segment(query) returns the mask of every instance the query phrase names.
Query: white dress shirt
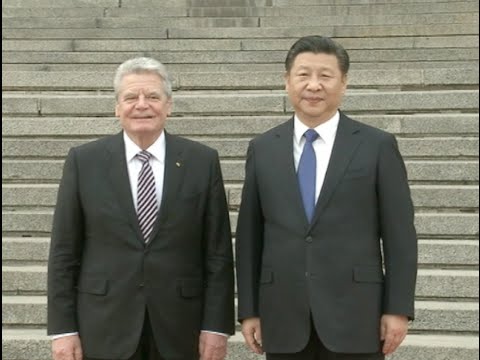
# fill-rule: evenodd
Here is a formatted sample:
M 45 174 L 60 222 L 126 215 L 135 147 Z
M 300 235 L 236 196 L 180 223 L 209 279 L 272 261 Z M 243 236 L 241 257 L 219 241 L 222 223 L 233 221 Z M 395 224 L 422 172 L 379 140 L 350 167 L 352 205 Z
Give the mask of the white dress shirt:
M 166 146 L 165 134 L 163 131 L 160 136 L 146 151 L 153 155 L 149 160 L 154 176 L 155 180 L 158 208 L 160 209 L 162 198 L 164 182 Z M 126 132 L 123 132 L 124 138 L 126 157 L 128 171 L 132 196 L 134 201 L 135 209 L 137 209 L 138 176 L 142 167 L 142 161 L 135 156 L 143 150 L 140 147 L 130 139 Z
M 338 110 L 333 117 L 315 128 L 314 129 L 320 136 L 312 143 L 316 157 L 316 178 L 315 199 L 315 203 L 318 201 L 319 195 L 323 185 L 330 160 L 336 135 L 340 117 Z M 294 160 L 296 172 L 297 172 L 301 156 L 306 140 L 304 136 L 305 132 L 310 128 L 299 120 L 296 114 L 294 120 Z

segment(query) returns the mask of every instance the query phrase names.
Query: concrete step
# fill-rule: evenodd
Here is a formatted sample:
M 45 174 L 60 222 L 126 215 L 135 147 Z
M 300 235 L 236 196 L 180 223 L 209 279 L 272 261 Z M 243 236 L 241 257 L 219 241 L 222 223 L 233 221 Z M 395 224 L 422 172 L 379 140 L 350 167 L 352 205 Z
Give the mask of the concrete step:
M 478 333 L 479 315 L 478 302 L 449 302 L 427 301 L 416 301 L 416 319 L 411 326 L 411 330 L 424 331 L 463 332 Z M 46 325 L 46 310 L 47 300 L 46 296 L 2 296 L 2 325 L 7 326 L 20 326 L 24 325 L 35 326 L 42 326 Z
M 3 29 L 2 34 L 2 39 L 122 39 L 150 39 L 163 39 L 167 38 L 171 39 L 226 38 L 230 39 L 243 38 L 297 38 L 313 34 L 322 34 L 340 39 L 347 37 L 366 38 L 405 36 L 479 35 L 478 24 L 467 23 L 465 24 L 435 24 L 405 25 L 401 27 L 397 25 L 372 25 L 342 26 L 328 25 L 304 27 L 278 28 L 214 28 L 183 28 L 171 27 L 167 29 L 161 28 L 136 28 L 132 29 L 86 28 L 51 29 L 47 28 Z
M 259 64 L 232 64 L 228 63 L 220 64 L 207 64 L 168 64 L 168 69 L 171 74 L 194 73 L 238 73 L 242 76 L 249 72 L 275 72 L 278 74 L 283 74 L 285 70 L 285 65 L 281 63 Z M 359 70 L 363 71 L 375 69 L 375 71 L 382 70 L 403 70 L 406 68 L 410 70 L 422 70 L 443 69 L 447 68 L 454 69 L 464 69 L 478 71 L 478 61 L 474 60 L 469 60 L 465 61 L 442 61 L 430 62 L 426 61 L 404 62 L 393 62 L 373 63 L 369 62 L 357 63 L 352 63 L 350 67 L 350 74 Z M 97 74 L 104 72 L 113 74 L 117 68 L 118 64 L 98 64 L 93 63 L 77 64 L 29 64 L 17 63 L 15 64 L 2 64 L 2 71 L 20 71 L 43 72 L 93 72 Z
M 376 70 L 374 78 L 371 69 L 353 70 L 349 73 L 349 88 L 355 88 L 414 87 L 418 89 L 425 87 L 435 87 L 442 86 L 447 88 L 451 86 L 479 86 L 479 68 L 412 69 Z M 65 91 L 88 90 L 111 90 L 114 71 L 101 72 L 97 71 L 88 72 L 82 71 L 67 72 L 37 71 L 2 71 L 2 90 L 16 91 L 21 90 L 61 90 Z M 283 72 L 277 71 L 265 71 L 259 72 L 252 71 L 248 72 L 208 72 L 204 73 L 190 72 L 177 72 L 171 73 L 174 90 L 212 90 L 224 89 L 231 90 L 284 89 L 285 85 Z
M 394 360 L 478 360 L 479 340 L 478 335 L 446 335 L 410 334 L 395 354 L 387 359 Z M 46 329 L 2 329 L 2 346 L 3 352 L 2 356 L 3 360 L 51 360 L 51 346 L 49 337 L 46 336 Z M 230 338 L 228 354 L 226 360 L 259 360 L 265 357 L 252 354 L 246 347 L 242 335 L 239 333 Z
M 18 28 L 120 28 L 143 28 L 147 27 L 158 28 L 178 27 L 183 28 L 212 27 L 294 27 L 300 23 L 304 26 L 316 26 L 320 24 L 329 26 L 336 25 L 361 25 L 365 26 L 372 25 L 414 25 L 437 24 L 478 24 L 478 12 L 473 11 L 465 13 L 460 12 L 452 13 L 405 14 L 395 15 L 377 15 L 373 16 L 357 15 L 284 16 L 263 17 L 259 16 L 235 17 L 216 17 L 164 17 L 160 18 L 151 16 L 147 17 L 133 17 L 130 12 L 130 17 L 72 17 L 68 18 L 40 17 L 31 18 L 27 16 L 10 18 L 10 17 L 3 18 L 2 27 L 11 29 Z
M 478 214 L 474 213 L 429 213 L 417 212 L 415 221 L 416 229 L 419 237 L 424 238 L 437 237 L 450 238 L 454 237 L 472 239 L 478 239 L 479 227 L 478 218 Z M 16 237 L 44 237 L 50 235 L 53 216 L 53 210 L 2 210 L 2 232 L 3 236 Z M 230 212 L 230 220 L 233 232 L 237 228 L 238 212 Z
M 231 28 L 219 29 L 199 28 L 195 29 L 177 28 L 170 28 L 168 32 L 168 38 L 263 38 L 297 38 L 313 34 L 321 34 L 325 36 L 336 37 L 341 43 L 343 38 L 351 37 L 364 38 L 372 38 L 386 36 L 430 36 L 453 35 L 473 35 L 478 34 L 478 26 L 474 23 L 460 24 L 418 24 L 402 25 L 402 26 L 386 24 L 382 25 L 344 25 L 340 26 L 323 24 L 320 26 L 316 24 L 309 26 L 295 27 L 297 26 L 279 28 L 275 27 L 270 28 L 266 27 L 256 28 Z M 7 37 L 3 36 L 8 39 L 9 29 L 5 29 Z
M 123 0 L 120 2 L 117 0 L 63 0 L 60 2 L 53 0 L 17 0 L 14 2 L 8 2 L 2 3 L 2 8 L 43 8 L 64 7 L 68 8 L 75 7 L 103 7 L 107 8 L 114 7 L 152 7 L 156 6 L 171 7 L 248 7 L 257 6 L 255 7 L 278 6 L 294 6 L 299 5 L 304 6 L 319 5 L 318 0 Z M 389 3 L 393 4 L 400 3 L 435 3 L 439 0 L 367 0 L 322 0 L 320 4 L 329 5 L 349 5 L 380 4 Z M 465 0 L 448 0 L 451 2 L 465 2 Z
M 479 10 L 478 3 L 470 1 L 458 2 L 445 2 L 433 4 L 429 3 L 391 4 L 368 4 L 346 5 L 324 5 L 320 4 L 309 6 L 269 6 L 265 7 L 257 6 L 243 6 L 193 7 L 145 7 L 136 9 L 135 16 L 142 17 L 230 17 L 257 17 L 288 16 L 292 14 L 296 16 L 357 15 L 391 15 L 414 14 L 457 13 L 473 12 Z M 89 17 L 128 17 L 132 16 L 131 8 L 121 7 L 112 7 L 102 8 L 93 6 L 88 8 L 67 7 L 39 8 L 2 8 L 2 17 Z
M 460 113 L 440 113 L 435 114 L 376 115 L 372 114 L 353 116 L 357 120 L 393 133 L 399 136 L 408 136 L 415 137 L 424 136 L 447 137 L 458 137 L 477 138 L 479 131 L 479 113 L 464 114 Z M 61 117 L 13 117 L 3 114 L 2 123 L 2 136 L 15 138 L 27 136 L 46 137 L 44 138 L 61 136 L 65 138 L 78 136 L 91 138 L 113 134 L 119 131 L 120 127 L 117 119 L 113 117 L 77 117 L 73 116 Z M 179 118 L 173 117 L 168 120 L 166 126 L 168 131 L 184 136 L 229 136 L 233 134 L 237 136 L 250 137 L 264 132 L 288 120 L 289 115 L 271 116 L 256 115 L 251 117 L 245 116 L 213 116 L 209 117 L 201 116 L 187 116 Z
M 303 26 L 312 26 L 321 23 L 325 25 L 375 25 L 396 24 L 400 25 L 417 24 L 427 24 L 478 23 L 478 13 L 465 13 L 461 14 L 424 14 L 416 15 L 412 14 L 406 15 L 386 15 L 368 16 L 356 15 L 346 16 L 342 15 L 322 16 L 317 17 L 313 16 L 267 17 L 259 18 L 260 23 L 260 27 L 291 27 L 300 24 Z
M 397 136 L 397 140 L 402 154 L 405 158 L 420 158 L 432 160 L 449 158 L 454 159 L 472 160 L 478 157 L 479 153 L 479 144 L 478 137 L 444 137 L 406 138 Z M 25 158 L 30 159 L 41 159 L 65 157 L 71 147 L 77 146 L 93 140 L 96 138 L 50 139 L 37 138 L 33 139 L 9 138 L 4 137 L 2 140 L 2 157 L 5 159 Z M 230 138 L 193 137 L 187 136 L 188 138 L 205 144 L 217 150 L 223 159 L 245 157 L 248 145 L 252 137 L 240 138 L 236 137 Z
M 478 161 L 473 160 L 445 161 L 413 160 L 405 162 L 409 176 L 409 180 L 413 182 L 427 182 L 431 183 L 442 182 L 447 182 L 456 183 L 460 185 L 465 182 L 474 183 L 479 181 Z M 2 160 L 2 180 L 9 182 L 58 182 L 62 174 L 63 164 L 63 160 Z M 235 181 L 239 182 L 244 180 L 244 160 L 222 160 L 222 169 L 225 181 Z
M 166 17 L 162 18 L 150 17 L 138 18 L 140 17 L 119 17 L 115 18 L 111 17 L 107 18 L 103 17 L 83 17 L 61 18 L 47 17 L 43 18 L 39 17 L 32 18 L 28 17 L 17 17 L 13 18 L 3 18 L 2 27 L 10 29 L 37 29 L 35 28 L 44 29 L 49 28 L 58 29 L 81 28 L 110 28 L 114 29 L 137 28 L 159 28 L 182 27 L 188 28 L 203 27 L 221 28 L 228 27 L 260 27 L 260 17 L 212 17 L 208 18 L 198 17 L 194 18 L 182 17 Z M 456 23 L 462 22 L 469 23 L 473 23 L 474 21 L 469 14 L 464 14 L 465 19 L 461 21 L 459 16 L 452 16 L 453 22 Z M 439 14 L 437 19 L 436 17 L 429 19 L 429 23 L 445 23 L 445 20 L 441 18 L 444 14 Z M 410 24 L 421 23 L 420 19 L 415 22 L 410 22 Z M 384 24 L 380 20 L 378 24 Z
M 443 269 L 460 268 L 470 269 L 479 267 L 479 244 L 478 240 L 469 240 L 449 239 L 445 240 L 437 239 L 425 239 L 419 241 L 419 263 L 422 267 Z M 2 263 L 5 265 L 45 265 L 48 257 L 50 238 L 46 237 L 4 237 L 2 240 Z
M 393 49 L 431 48 L 478 48 L 478 35 L 457 35 L 459 36 L 413 37 L 397 37 L 375 38 L 346 38 L 336 39 L 349 51 L 355 49 Z M 247 51 L 250 50 L 264 51 L 283 50 L 288 51 L 296 39 L 246 39 L 242 41 L 242 49 Z M 85 50 L 91 50 L 90 47 Z
M 438 0 L 374 0 L 321 0 L 321 4 L 333 4 L 338 5 L 349 4 L 353 5 L 354 4 L 384 4 L 409 3 L 407 4 L 418 3 L 423 3 L 427 4 L 438 3 Z M 318 4 L 318 0 L 272 0 L 272 4 L 276 6 L 313 6 Z M 144 0 L 126 0 L 132 3 L 139 1 L 146 1 Z M 465 0 L 448 0 L 448 2 L 459 2 Z M 149 0 L 146 0 L 148 4 Z
M 412 185 L 411 190 L 414 203 L 418 210 L 426 208 L 448 209 L 449 208 L 467 210 L 471 211 L 478 207 L 479 203 L 478 197 L 479 193 L 478 185 Z M 52 207 L 55 205 L 58 185 L 54 184 L 2 184 L 2 206 L 6 208 L 21 207 Z M 239 208 L 241 197 L 241 185 L 226 184 L 226 190 L 228 194 L 229 206 L 233 209 Z
M 353 115 L 355 112 L 384 113 L 440 112 L 444 111 L 453 112 L 478 112 L 479 90 L 434 91 L 357 91 L 350 89 L 343 100 L 342 110 Z M 283 114 L 288 117 L 293 111 L 284 91 L 244 92 L 238 90 L 230 92 L 175 92 L 174 97 L 174 116 L 193 114 L 212 115 L 260 115 Z M 106 95 L 56 94 L 20 94 L 3 92 L 2 97 L 2 115 L 13 115 L 17 116 L 34 115 L 48 116 L 53 115 L 84 116 L 111 116 L 114 110 L 115 102 L 113 94 Z
M 287 51 L 235 51 L 203 49 L 202 51 L 173 51 L 167 50 L 159 52 L 152 51 L 146 52 L 129 49 L 123 52 L 107 51 L 83 51 L 79 52 L 73 51 L 62 52 L 42 51 L 2 51 L 2 64 L 14 63 L 55 64 L 72 64 L 83 63 L 94 64 L 98 63 L 119 65 L 124 60 L 134 57 L 147 55 L 159 59 L 166 65 L 173 64 L 258 64 L 284 63 Z M 436 62 L 441 61 L 477 61 L 479 57 L 478 47 L 476 48 L 446 48 L 384 49 L 348 50 L 353 63 L 413 62 L 424 61 Z
M 418 298 L 426 299 L 430 298 L 437 299 L 443 298 L 452 299 L 463 299 L 478 300 L 479 293 L 478 288 L 479 275 L 477 270 L 460 270 L 420 269 L 418 275 L 416 294 Z M 2 293 L 11 295 L 35 293 L 36 294 L 46 294 L 47 286 L 47 267 L 37 265 L 23 266 L 2 266 Z
M 118 8 L 118 2 L 115 7 L 97 7 L 93 4 L 89 7 L 43 7 L 39 8 L 32 7 L 12 8 L 2 8 L 2 18 L 23 18 L 27 17 L 32 18 L 81 18 L 94 17 L 99 18 L 124 16 L 128 17 L 132 16 L 131 10 Z M 150 9 L 137 9 L 134 16 L 147 16 L 148 11 L 159 18 L 172 17 L 184 17 L 191 16 L 188 8 L 174 7 L 161 7 L 161 10 L 159 7 Z M 468 3 L 458 3 L 458 10 L 454 10 L 454 6 L 449 5 L 436 7 L 438 8 L 431 12 L 456 12 L 458 13 L 465 12 L 469 7 L 473 12 L 474 6 Z M 402 12 L 401 7 L 394 7 L 392 11 L 397 11 Z M 242 17 L 242 10 L 238 10 L 238 17 Z M 423 11 L 423 6 L 418 6 L 418 11 Z M 234 8 L 237 9 L 248 9 L 246 8 Z
M 2 40 L 2 51 L 56 51 L 63 52 L 74 51 L 78 52 L 101 51 L 198 51 L 206 50 L 269 51 L 275 51 L 282 50 L 287 52 L 292 45 L 297 39 L 292 38 L 274 39 L 253 39 L 248 39 L 118 39 L 57 39 L 53 40 L 43 39 L 30 40 L 26 39 Z M 347 50 L 360 49 L 393 49 L 458 48 L 469 48 L 478 49 L 478 35 L 454 35 L 450 36 L 435 36 L 368 38 L 346 38 L 338 39 Z
M 2 2 L 2 9 L 15 8 L 25 9 L 34 8 L 40 9 L 43 8 L 52 8 L 56 7 L 60 8 L 64 7 L 69 8 L 77 7 L 84 8 L 98 7 L 101 8 L 110 7 L 114 7 L 119 6 L 119 0 L 64 0 L 60 1 L 50 0 L 17 0 L 15 1 L 6 1 Z

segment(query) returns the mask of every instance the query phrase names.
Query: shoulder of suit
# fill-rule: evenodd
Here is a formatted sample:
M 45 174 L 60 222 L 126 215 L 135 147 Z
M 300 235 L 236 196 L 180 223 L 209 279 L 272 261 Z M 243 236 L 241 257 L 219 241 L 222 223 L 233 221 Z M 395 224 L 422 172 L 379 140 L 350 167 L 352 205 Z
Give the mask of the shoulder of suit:
M 270 129 L 265 132 L 254 137 L 251 142 L 255 144 L 255 143 L 259 143 L 268 142 L 273 139 L 277 137 L 278 137 L 279 134 L 282 134 L 291 130 L 292 135 L 293 137 L 293 128 L 292 119 L 289 120 L 281 124 Z

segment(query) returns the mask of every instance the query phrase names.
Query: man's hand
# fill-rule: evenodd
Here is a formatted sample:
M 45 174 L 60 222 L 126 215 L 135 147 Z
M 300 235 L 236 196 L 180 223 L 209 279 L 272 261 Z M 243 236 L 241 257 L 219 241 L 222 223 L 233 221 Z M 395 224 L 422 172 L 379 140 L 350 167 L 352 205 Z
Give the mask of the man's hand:
M 385 355 L 389 355 L 396 351 L 396 350 L 406 337 L 408 329 L 408 319 L 406 316 L 392 315 L 383 315 L 381 321 L 381 340 L 385 342 L 382 350 Z
M 262 342 L 261 325 L 260 318 L 249 318 L 242 321 L 242 333 L 245 339 L 247 344 L 252 351 L 260 355 L 263 355 Z
M 52 340 L 52 354 L 54 360 L 83 360 L 83 355 L 82 348 L 79 336 L 77 335 L 71 335 L 62 337 Z
M 200 360 L 224 360 L 226 356 L 227 350 L 227 344 L 228 338 L 222 335 L 211 333 L 203 331 L 200 336 L 199 346 Z

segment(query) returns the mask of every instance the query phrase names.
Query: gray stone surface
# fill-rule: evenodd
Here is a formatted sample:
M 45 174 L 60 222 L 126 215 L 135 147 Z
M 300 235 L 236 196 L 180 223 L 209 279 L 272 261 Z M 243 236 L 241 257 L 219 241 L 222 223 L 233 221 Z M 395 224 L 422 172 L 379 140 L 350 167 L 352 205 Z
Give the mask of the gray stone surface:
M 387 115 L 383 114 L 351 115 L 357 120 L 393 133 L 416 136 L 460 136 L 464 135 L 470 138 L 478 138 L 479 126 L 479 115 L 474 113 L 468 114 L 456 113 L 444 114 L 435 114 Z M 71 115 L 62 117 L 12 117 L 4 114 L 2 124 L 2 135 L 8 137 L 31 136 L 80 136 L 89 137 L 114 134 L 120 130 L 118 120 L 114 118 L 112 113 L 111 117 L 76 117 Z M 174 134 L 185 136 L 205 135 L 212 136 L 228 136 L 232 134 L 248 137 L 264 132 L 288 120 L 291 115 L 287 114 L 272 116 L 258 115 L 250 117 L 246 116 L 206 116 L 202 115 L 194 116 L 177 117 L 174 109 L 174 116 L 167 121 L 167 129 Z M 471 148 L 470 152 L 477 151 Z M 429 142 L 428 138 L 422 140 Z
M 418 276 L 416 292 L 416 296 L 424 299 L 429 298 L 447 298 L 478 299 L 478 287 L 477 285 L 479 280 L 478 271 L 474 270 L 438 270 L 420 270 Z M 12 294 L 39 293 L 46 294 L 47 284 L 47 266 L 2 266 L 2 292 Z M 12 300 L 17 299 L 12 296 Z
M 229 63 L 215 64 L 211 63 L 189 64 L 168 64 L 168 69 L 171 74 L 180 73 L 225 73 L 239 72 L 243 74 L 250 72 L 274 72 L 281 75 L 285 71 L 284 64 L 279 63 L 254 63 L 250 64 L 244 63 Z M 440 69 L 446 69 L 450 68 L 459 69 L 464 69 L 469 72 L 478 70 L 478 61 L 474 60 L 469 60 L 465 61 L 443 61 L 431 62 L 425 61 L 405 62 L 361 63 L 352 63 L 350 69 L 350 74 L 358 70 L 397 70 L 407 68 L 411 70 Z M 9 64 L 2 64 L 2 71 L 21 71 L 76 72 L 114 72 L 119 65 L 115 63 L 107 64 L 92 63 L 66 64 L 27 64 L 23 63 Z
M 286 50 L 270 51 L 232 51 L 222 50 L 214 51 L 210 50 L 181 52 L 175 51 L 164 51 L 160 52 L 152 51 L 135 51 L 129 50 L 118 54 L 113 51 L 101 51 L 63 52 L 55 53 L 47 51 L 28 52 L 20 51 L 6 51 L 2 52 L 3 63 L 35 63 L 50 64 L 103 63 L 109 63 L 117 65 L 123 61 L 132 57 L 149 55 L 156 58 L 167 64 L 236 63 L 274 63 L 278 64 L 284 62 L 286 55 Z M 464 48 L 450 49 L 372 49 L 366 50 L 358 49 L 348 50 L 353 63 L 366 63 L 413 61 L 454 61 L 479 60 L 478 50 L 474 48 Z
M 474 85 L 479 83 L 479 69 L 467 68 L 453 69 L 377 70 L 373 79 L 370 69 L 364 69 L 352 70 L 349 75 L 349 87 L 363 87 L 372 88 L 385 86 L 392 87 L 447 85 Z M 70 72 L 38 71 L 2 71 L 2 90 L 35 90 L 39 89 L 56 90 L 111 90 L 115 68 L 109 71 L 74 71 Z M 245 89 L 284 89 L 285 85 L 282 71 L 254 71 L 244 72 L 175 72 L 171 74 L 175 89 L 190 90 L 215 89 L 213 90 L 226 89 L 240 90 Z
M 475 111 L 478 107 L 478 90 L 437 91 L 372 92 L 349 90 L 344 99 L 342 109 L 346 112 L 389 112 L 438 111 Z M 174 110 L 176 115 L 193 113 L 229 115 L 266 113 L 289 114 L 294 110 L 288 102 L 285 109 L 286 96 L 282 92 L 276 93 L 259 93 L 235 91 L 228 93 L 204 93 L 174 94 L 175 99 Z M 39 102 L 40 114 L 44 116 L 53 115 L 81 115 L 85 116 L 106 115 L 113 115 L 114 103 L 113 95 L 86 95 L 80 96 L 66 95 L 21 95 L 3 94 L 2 98 L 6 105 L 2 103 L 3 115 L 25 114 L 27 110 L 32 111 Z M 26 104 L 26 109 L 21 105 Z
M 52 8 L 56 7 L 61 8 L 70 8 L 77 7 L 81 8 L 85 7 L 88 8 L 97 7 L 101 8 L 108 7 L 114 7 L 119 6 L 119 0 L 64 0 L 60 1 L 52 0 L 18 0 L 14 1 L 6 1 L 2 2 L 2 8 L 17 8 L 21 9 L 38 8 Z
M 478 307 L 474 303 L 462 302 L 449 303 L 422 301 L 416 301 L 416 319 L 410 326 L 412 330 L 459 331 L 478 331 Z M 46 325 L 46 296 L 2 296 L 2 320 L 4 325 Z
M 409 335 L 402 346 L 389 360 L 478 360 L 478 336 L 432 335 Z M 51 360 L 50 347 L 50 342 L 45 329 L 32 329 L 28 330 L 12 329 L 2 329 L 2 348 L 4 352 L 1 357 L 5 360 Z M 259 360 L 265 358 L 253 355 L 245 348 L 241 334 L 238 333 L 229 340 L 229 354 L 226 360 Z
M 431 268 L 432 266 L 446 268 L 453 266 L 455 268 L 462 267 L 470 269 L 479 265 L 479 244 L 477 240 L 466 240 L 452 239 L 448 240 L 434 239 L 427 239 L 425 240 L 419 240 L 419 264 Z M 50 239 L 48 237 L 36 238 L 32 237 L 24 238 L 9 238 L 5 237 L 2 241 L 2 261 L 4 265 L 9 264 L 41 264 L 46 262 L 48 258 L 48 252 Z
M 283 38 L 297 38 L 314 34 L 321 34 L 332 37 L 342 37 L 349 37 L 388 36 L 442 35 L 471 34 L 478 34 L 478 26 L 475 24 L 437 25 L 433 24 L 419 25 L 405 25 L 401 27 L 394 25 L 384 24 L 385 25 L 367 26 L 358 25 L 354 26 L 318 25 L 287 28 L 225 28 L 220 30 L 205 28 L 187 29 L 174 27 L 169 29 L 169 38 L 190 38 L 194 37 L 203 38 Z M 7 37 L 16 36 L 14 33 L 7 31 Z M 33 34 L 28 36 L 36 36 Z
M 431 236 L 468 237 L 478 237 L 479 231 L 478 218 L 478 214 L 444 213 L 417 213 L 415 221 L 418 235 L 422 238 L 427 238 Z M 47 236 L 51 230 L 53 215 L 53 210 L 26 210 L 10 211 L 4 210 L 2 213 L 2 231 L 6 234 L 16 234 L 16 236 Z M 238 213 L 232 211 L 230 216 L 232 231 L 236 230 Z
M 360 49 L 364 50 L 369 49 L 391 49 L 393 45 L 394 49 L 439 48 L 475 48 L 478 43 L 478 35 L 464 36 L 430 37 L 414 37 L 358 38 L 345 38 L 337 39 L 347 50 Z M 242 41 L 242 50 L 248 50 L 264 51 L 267 50 L 281 50 L 288 51 L 296 39 L 247 39 Z
M 47 261 L 48 257 L 50 238 L 46 237 L 44 238 L 2 238 L 2 265 L 8 262 L 12 263 L 16 262 L 29 263 L 44 263 Z
M 151 28 L 110 29 L 102 28 L 70 28 L 66 29 L 4 28 L 2 32 L 3 39 L 27 39 L 38 38 L 61 39 L 66 38 L 70 39 L 77 38 L 142 38 L 146 39 L 151 38 L 161 39 L 166 38 L 168 29 L 168 37 L 172 39 L 178 38 L 182 39 L 201 38 L 225 38 L 229 39 L 242 38 L 296 38 L 316 33 L 338 38 L 349 37 L 356 37 L 360 38 L 372 36 L 401 36 L 456 35 L 460 34 L 478 35 L 478 24 L 429 24 L 397 26 L 386 24 L 385 25 L 355 26 L 344 26 L 326 25 L 305 27 L 281 28 L 257 28 L 253 27 L 247 28 L 223 28 L 219 29 L 205 28 L 189 28 L 171 27 L 167 29 Z
M 466 137 L 462 138 L 426 138 L 422 139 L 414 138 L 402 138 L 398 137 L 399 148 L 404 158 L 427 158 L 431 159 L 438 158 L 447 158 L 469 159 L 473 160 L 478 157 L 478 138 L 470 138 Z M 2 141 L 2 153 L 5 158 L 52 158 L 65 157 L 71 147 L 76 146 L 96 139 L 83 137 L 82 139 L 40 139 L 4 138 Z M 224 138 L 187 136 L 188 138 L 200 142 L 217 150 L 222 158 L 244 158 L 246 153 L 251 136 L 243 138 Z
M 410 181 L 434 182 L 436 181 L 447 182 L 478 182 L 479 178 L 478 165 L 478 161 L 407 161 L 406 164 Z M 21 181 L 25 180 L 46 181 L 52 182 L 60 179 L 63 166 L 63 160 L 3 160 L 2 163 L 3 170 L 2 175 L 2 179 L 8 181 Z M 222 170 L 226 181 L 243 181 L 244 177 L 244 161 L 236 160 L 224 160 L 222 163 Z

